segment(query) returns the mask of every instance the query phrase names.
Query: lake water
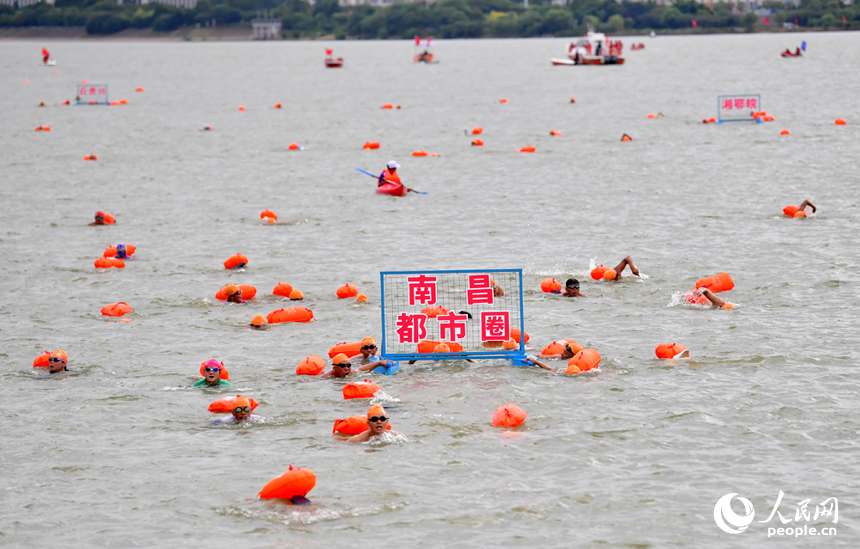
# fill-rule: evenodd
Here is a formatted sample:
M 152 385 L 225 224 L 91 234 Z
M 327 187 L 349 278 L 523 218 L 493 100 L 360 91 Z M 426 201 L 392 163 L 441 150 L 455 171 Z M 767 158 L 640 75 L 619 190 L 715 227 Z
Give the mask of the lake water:
M 0 42 L 0 140 L 2 173 L 0 347 L 2 392 L 0 544 L 12 547 L 173 546 L 206 547 L 639 547 L 858 546 L 858 372 L 858 179 L 860 33 L 625 38 L 625 66 L 553 68 L 548 61 L 565 53 L 567 39 L 436 41 L 437 65 L 413 64 L 411 42 L 143 43 L 88 41 L 47 43 L 58 66 L 40 67 L 39 42 Z M 383 387 L 393 428 L 409 437 L 408 444 L 350 445 L 330 433 L 334 419 L 365 413 L 367 402 L 341 398 L 343 382 L 294 375 L 296 363 L 339 342 L 380 335 L 380 270 L 523 268 L 526 329 L 535 353 L 554 339 L 571 338 L 603 355 L 599 371 L 573 377 L 494 361 L 421 362 L 393 376 L 370 376 Z M 224 360 L 236 392 L 258 399 L 266 423 L 245 428 L 214 427 L 206 407 L 220 394 L 191 388 L 202 360 Z M 262 486 L 291 465 L 313 469 L 318 479 L 310 508 L 254 500 Z M 288 305 L 270 292 L 280 280 L 302 290 L 318 321 L 249 331 L 251 317 Z M 723 93 L 758 93 L 775 123 L 704 125 Z M 681 303 L 697 279 L 722 271 L 734 276 L 733 311 L 712 311 Z M 757 520 L 741 536 L 723 533 L 714 522 L 714 505 L 728 492 L 750 499 Z M 374 195 L 374 182 L 354 168 L 378 172 L 393 158 L 405 183 L 429 194 L 399 199 Z M 785 525 L 835 526 L 836 537 L 768 538 L 766 521 L 781 490 Z M 82 79 L 109 85 L 110 99 L 129 99 L 124 107 L 60 106 Z M 613 265 L 630 254 L 643 274 L 612 285 L 587 276 L 594 264 Z M 49 376 L 30 367 L 37 353 L 58 348 L 68 351 L 74 376 Z M 123 270 L 97 271 L 92 264 L 107 245 L 133 243 L 139 250 Z M 514 401 L 530 414 L 524 426 L 510 432 L 490 426 L 492 411 Z M 213 294 L 228 282 L 254 284 L 259 296 L 244 307 L 217 302 Z M 540 292 L 541 279 L 579 277 L 586 298 L 569 300 Z M 833 496 L 840 503 L 839 521 L 795 519 L 798 503 L 809 498 L 808 509 Z M 690 348 L 692 359 L 668 362 L 655 358 L 656 344 L 677 341 Z M 802 220 L 782 217 L 782 207 L 806 199 L 818 206 L 817 216 Z M 117 300 L 135 307 L 129 323 L 101 317 L 99 308 Z M 370 301 L 336 300 L 335 289 L 346 282 L 358 285 Z M 251 258 L 243 272 L 226 272 L 221 262 L 238 251 Z M 86 227 L 97 209 L 117 216 L 114 227 Z M 346 59 L 342 70 L 322 67 L 325 47 Z M 809 43 L 803 59 L 781 59 L 780 50 Z M 466 130 L 481 125 L 485 147 L 471 147 Z M 265 207 L 280 214 L 277 226 L 259 223 Z M 380 150 L 362 151 L 364 141 L 380 141 Z M 525 144 L 537 147 L 535 155 L 514 152 Z M 411 158 L 419 148 L 441 156 Z

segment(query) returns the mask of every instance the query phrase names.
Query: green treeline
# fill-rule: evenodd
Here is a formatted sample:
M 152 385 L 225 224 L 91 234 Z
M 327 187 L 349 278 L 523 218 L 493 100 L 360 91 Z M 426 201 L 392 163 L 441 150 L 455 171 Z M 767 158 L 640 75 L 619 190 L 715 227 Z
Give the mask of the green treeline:
M 588 25 L 599 31 L 618 33 L 626 29 L 688 29 L 696 21 L 698 29 L 756 30 L 765 29 L 760 16 L 743 11 L 731 2 L 717 2 L 710 8 L 693 0 L 679 0 L 670 5 L 657 5 L 655 1 L 640 2 L 605 0 L 571 0 L 567 6 L 552 5 L 546 0 L 531 0 L 528 8 L 508 0 L 444 0 L 427 6 L 423 3 L 399 3 L 387 7 L 339 6 L 337 0 L 319 0 L 314 6 L 303 0 L 200 0 L 194 9 L 183 9 L 157 3 L 118 5 L 115 0 L 57 0 L 53 6 L 43 2 L 18 9 L 0 4 L 0 27 L 85 27 L 89 34 L 112 34 L 128 28 L 150 28 L 158 32 L 166 32 L 189 26 L 232 25 L 249 22 L 261 10 L 267 10 L 283 21 L 283 37 L 297 39 L 331 35 L 339 39 L 352 38 L 372 39 L 410 38 L 415 35 L 448 38 L 563 36 L 583 34 Z M 768 18 L 772 28 L 782 28 L 785 22 L 808 28 L 841 29 L 860 29 L 860 6 L 846 4 L 839 0 L 802 0 L 798 7 L 773 0 L 760 6 L 774 11 Z

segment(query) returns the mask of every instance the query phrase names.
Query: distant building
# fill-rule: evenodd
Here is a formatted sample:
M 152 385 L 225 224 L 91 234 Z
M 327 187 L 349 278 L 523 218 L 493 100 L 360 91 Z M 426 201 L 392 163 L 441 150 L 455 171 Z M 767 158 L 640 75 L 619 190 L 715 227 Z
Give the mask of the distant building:
M 17 1 L 19 8 L 21 8 L 38 3 L 43 0 L 18 0 Z M 4 0 L 0 0 L 0 5 L 6 5 L 14 7 L 16 0 Z M 54 6 L 55 0 L 44 0 L 47 3 Z
M 280 18 L 268 17 L 260 17 L 252 19 L 252 34 L 251 38 L 255 40 L 264 40 L 281 39 L 282 20 Z

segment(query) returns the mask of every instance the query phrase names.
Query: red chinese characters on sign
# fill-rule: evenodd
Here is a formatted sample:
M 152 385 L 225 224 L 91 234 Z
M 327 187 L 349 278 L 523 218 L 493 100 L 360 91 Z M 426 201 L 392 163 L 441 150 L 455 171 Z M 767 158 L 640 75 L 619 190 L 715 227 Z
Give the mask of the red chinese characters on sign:
M 469 286 L 467 292 L 467 305 L 484 304 L 492 305 L 494 302 L 494 294 L 490 276 L 488 275 L 474 275 L 469 277 Z
M 738 99 L 734 99 L 734 108 L 738 110 L 742 110 L 744 107 L 745 103 L 745 99 L 743 98 L 736 98 Z
M 399 343 L 417 343 L 426 338 L 427 334 L 426 325 L 427 315 L 423 314 L 415 314 L 401 313 L 397 319 L 397 327 L 396 331 L 399 339 Z
M 754 98 L 749 98 L 747 99 L 746 100 L 746 108 L 749 108 L 755 110 L 758 108 L 757 105 L 757 100 Z
M 725 99 L 723 100 L 722 109 L 725 110 L 732 110 L 733 108 L 733 100 L 731 99 Z
M 496 341 L 504 342 L 510 340 L 510 313 L 507 311 L 484 311 L 480 313 L 481 321 L 481 342 Z
M 89 87 L 81 86 L 78 90 L 78 96 L 95 96 L 100 95 L 102 96 L 107 95 L 107 87 Z
M 440 336 L 441 339 L 447 341 L 454 341 L 462 339 L 466 337 L 466 323 L 469 317 L 465 314 L 461 315 L 450 312 L 444 315 L 440 315 L 435 318 L 439 322 Z M 448 335 L 446 338 L 446 331 Z
M 416 277 L 411 277 L 407 279 L 408 285 L 409 305 L 414 305 L 419 302 L 425 305 L 435 305 L 437 297 L 436 283 L 438 278 L 424 275 L 420 275 Z

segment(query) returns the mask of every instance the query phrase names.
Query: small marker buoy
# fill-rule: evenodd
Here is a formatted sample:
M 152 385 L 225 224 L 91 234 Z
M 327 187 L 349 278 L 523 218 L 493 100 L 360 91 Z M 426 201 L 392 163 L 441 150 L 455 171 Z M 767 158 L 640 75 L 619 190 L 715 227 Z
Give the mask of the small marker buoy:
M 51 131 L 51 127 L 49 126 L 42 126 L 42 131 Z
M 478 135 L 482 133 L 483 132 L 483 128 L 480 126 L 474 127 L 471 133 L 474 135 Z
M 88 82 L 88 80 L 87 79 L 83 79 L 82 82 L 82 83 L 87 84 Z
M 294 143 L 289 144 L 288 149 L 289 150 L 299 150 L 302 148 L 301 147 L 298 143 L 292 142 Z
M 521 148 L 516 152 L 528 153 L 532 153 L 536 152 L 536 148 L 533 146 L 526 146 Z
M 782 131 L 781 129 L 780 135 L 790 135 L 790 134 L 789 130 L 785 129 L 783 129 Z
M 485 144 L 484 143 L 481 139 L 475 138 L 477 139 L 473 139 L 471 143 L 472 146 L 482 146 Z
M 359 289 L 357 286 L 353 285 L 347 283 L 340 287 L 336 290 L 336 294 L 339 299 L 349 298 L 357 296 L 359 293 Z
M 506 103 L 509 101 L 505 98 L 502 98 L 498 100 L 500 101 L 498 102 L 502 103 Z
M 245 107 L 240 105 L 238 108 L 238 111 L 244 111 L 246 110 Z
M 126 105 L 128 104 L 128 100 L 126 99 L 120 99 L 119 101 L 120 105 Z
M 366 142 L 363 146 L 364 151 L 365 150 L 372 150 L 379 149 L 380 147 L 380 143 L 378 142 Z
M 655 119 L 658 117 L 655 114 L 651 113 L 650 112 L 647 116 L 648 119 Z
M 135 91 L 138 92 L 144 92 L 144 88 L 142 87 L 137 87 Z
M 528 414 L 515 404 L 511 403 L 507 403 L 495 410 L 493 416 L 491 423 L 493 426 L 510 427 L 516 427 L 521 425 L 526 419 Z
M 716 118 L 714 117 L 710 117 L 708 120 L 709 123 L 716 123 Z
M 382 109 L 393 109 L 394 107 L 394 105 L 392 104 L 383 104 L 382 107 Z
M 248 257 L 242 254 L 238 253 L 229 257 L 223 264 L 225 269 L 240 268 L 245 267 L 249 262 Z
M 550 131 L 550 135 L 553 136 L 563 136 L 563 133 L 559 131 L 552 129 Z
M 279 102 L 274 105 L 275 110 L 276 109 L 280 109 L 282 108 L 282 104 Z
M 570 103 L 574 103 L 576 102 L 575 98 L 571 97 L 570 102 Z
M 540 286 L 542 291 L 546 293 L 554 293 L 558 294 L 561 293 L 562 286 L 560 282 L 554 278 L 547 278 L 542 281 Z
M 838 125 L 846 125 L 847 123 L 844 119 L 840 118 L 838 118 L 835 120 L 835 124 Z
M 672 359 L 688 350 L 684 345 L 677 343 L 664 343 L 657 346 L 655 350 L 655 353 L 658 358 L 665 359 Z M 686 356 L 690 356 L 688 352 Z
M 270 218 L 277 222 L 278 218 L 277 214 L 270 209 L 266 209 L 260 213 L 260 218 L 263 219 L 268 219 Z
M 415 157 L 425 157 L 429 155 L 430 154 L 426 151 L 422 150 L 415 150 L 417 151 L 413 151 L 412 156 Z

